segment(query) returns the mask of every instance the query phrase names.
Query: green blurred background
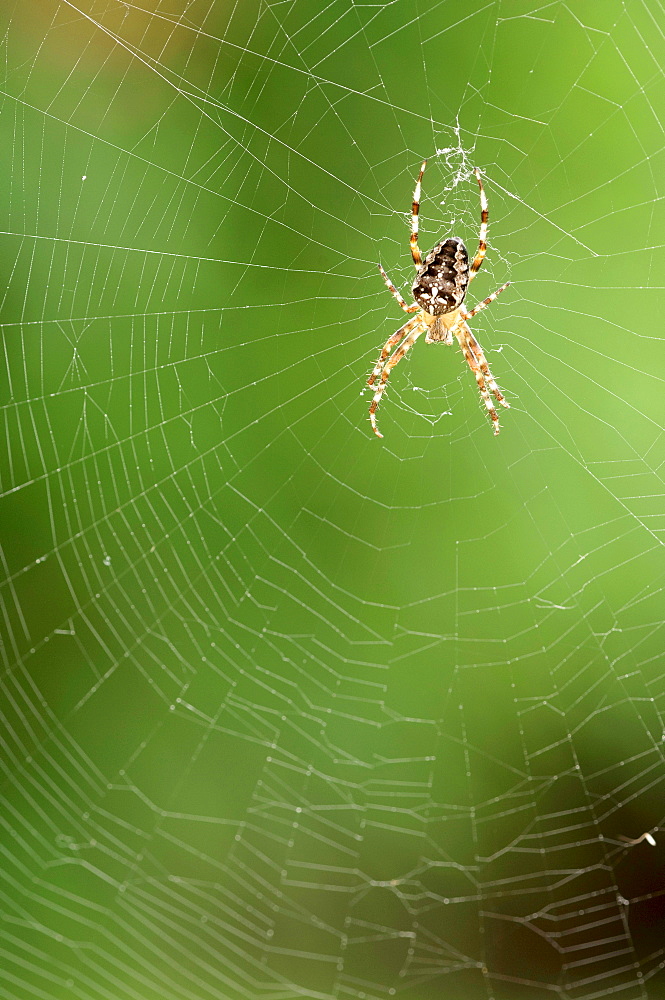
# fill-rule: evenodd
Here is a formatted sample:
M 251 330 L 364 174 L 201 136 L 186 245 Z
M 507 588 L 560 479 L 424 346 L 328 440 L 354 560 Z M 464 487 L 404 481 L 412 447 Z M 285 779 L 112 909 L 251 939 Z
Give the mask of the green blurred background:
M 663 9 L 637 0 L 438 2 L 115 2 L 45 0 L 4 5 L 0 165 L 4 448 L 1 456 L 3 613 L 0 997 L 16 1000 L 211 1000 L 269 998 L 509 1000 L 665 997 L 662 897 L 664 622 L 663 499 L 665 349 L 662 341 Z M 419 344 L 394 373 L 378 414 L 383 442 L 371 435 L 362 387 L 383 343 L 405 318 L 379 279 L 379 260 L 407 296 L 414 273 L 407 248 L 412 190 L 421 159 L 429 157 L 421 209 L 422 250 L 449 232 L 476 246 L 480 210 L 472 166 L 482 169 L 490 206 L 490 253 L 473 289 L 475 302 L 509 279 L 513 285 L 473 323 L 510 405 L 496 439 L 459 350 Z M 657 844 L 625 844 L 650 829 Z

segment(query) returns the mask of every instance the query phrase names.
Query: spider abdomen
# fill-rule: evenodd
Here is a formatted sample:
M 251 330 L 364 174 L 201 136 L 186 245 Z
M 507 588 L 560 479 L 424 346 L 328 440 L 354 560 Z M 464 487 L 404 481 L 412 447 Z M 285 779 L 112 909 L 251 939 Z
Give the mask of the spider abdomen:
M 467 248 L 460 238 L 451 237 L 440 242 L 429 252 L 417 274 L 412 290 L 415 301 L 420 305 L 422 309 L 432 315 L 441 315 L 459 308 L 464 299 L 469 281 L 469 264 Z

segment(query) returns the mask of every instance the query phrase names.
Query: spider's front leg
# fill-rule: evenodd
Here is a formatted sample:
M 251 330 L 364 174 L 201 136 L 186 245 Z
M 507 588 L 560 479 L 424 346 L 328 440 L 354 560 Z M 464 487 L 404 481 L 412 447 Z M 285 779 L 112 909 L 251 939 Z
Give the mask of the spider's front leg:
M 506 401 L 492 375 L 479 343 L 466 323 L 462 321 L 454 330 L 465 358 L 475 377 L 482 398 L 493 425 L 495 436 L 500 432 L 499 418 L 490 395 L 490 390 L 499 403 L 508 409 L 511 405 Z
M 465 358 L 476 379 L 477 385 L 484 403 L 493 425 L 495 436 L 500 432 L 499 418 L 488 391 L 483 374 L 475 356 L 466 340 L 458 338 Z
M 402 330 L 407 326 L 413 326 L 412 332 L 405 338 L 397 349 L 385 363 L 381 372 L 379 382 L 370 407 L 369 412 L 372 429 L 379 438 L 384 437 L 377 428 L 376 419 L 376 412 L 391 371 L 413 345 L 426 328 L 419 319 L 410 321 Z M 373 374 L 367 384 L 373 384 L 377 374 Z M 387 353 L 389 341 L 384 347 L 384 352 Z M 377 368 L 381 365 L 379 361 Z
M 371 387 L 381 372 L 385 361 L 395 345 L 412 330 L 419 322 L 419 318 L 415 318 L 410 320 L 394 333 L 385 343 L 380 356 L 371 375 L 368 380 L 367 385 Z
M 483 351 L 478 341 L 469 327 L 465 323 L 465 331 L 467 342 L 472 353 L 475 357 L 486 382 L 497 401 L 506 408 L 510 408 L 510 403 L 505 399 L 493 377 Z

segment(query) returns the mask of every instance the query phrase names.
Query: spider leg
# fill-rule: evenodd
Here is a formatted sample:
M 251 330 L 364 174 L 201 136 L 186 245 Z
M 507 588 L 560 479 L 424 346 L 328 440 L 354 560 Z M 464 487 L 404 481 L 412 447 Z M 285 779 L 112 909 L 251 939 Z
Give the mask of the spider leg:
M 385 283 L 403 310 L 407 313 L 413 313 L 419 310 L 420 306 L 415 303 L 409 307 L 397 289 L 393 284 L 382 266 L 377 265 Z
M 422 259 L 418 243 L 418 218 L 421 193 L 421 182 L 427 163 L 426 159 L 422 164 L 415 188 L 412 205 L 412 230 L 410 240 L 411 253 L 416 269 L 420 268 L 422 264 Z
M 369 410 L 369 414 L 372 428 L 375 434 L 379 437 L 384 437 L 377 428 L 376 419 L 376 412 L 392 368 L 399 362 L 406 353 L 415 343 L 418 338 L 426 329 L 422 322 L 418 320 L 410 322 L 414 323 L 414 328 L 385 364 Z
M 507 282 L 489 296 L 479 303 L 469 312 L 465 312 L 464 317 L 466 320 L 473 318 L 474 316 L 485 308 L 493 301 L 497 298 L 499 294 L 509 286 L 512 282 Z
M 488 214 L 488 204 L 482 183 L 479 169 L 476 166 L 474 173 L 478 182 L 480 194 L 481 214 L 481 223 L 479 233 L 479 245 L 478 250 L 470 268 L 469 275 L 469 283 L 472 281 L 482 264 L 486 253 L 487 247 L 486 238 L 487 234 Z
M 508 403 L 498 387 L 492 375 L 483 351 L 478 341 L 471 330 L 465 322 L 464 324 L 465 338 L 472 353 L 475 357 L 486 382 L 497 401 L 506 408 L 510 408 L 510 403 Z
M 368 380 L 367 385 L 372 386 L 380 373 L 386 359 L 392 350 L 399 341 L 413 330 L 416 325 L 420 322 L 420 318 L 417 317 L 410 320 L 394 333 L 385 343 L 380 356 Z
M 495 436 L 500 432 L 499 418 L 487 387 L 488 385 L 498 401 L 503 405 L 509 407 L 492 376 L 481 348 L 466 323 L 461 322 L 454 330 L 465 358 L 475 377 L 482 398 L 493 426 Z
M 475 358 L 469 347 L 462 337 L 458 337 L 465 358 L 475 377 L 482 398 L 485 404 L 488 414 L 492 421 L 495 435 L 499 434 L 500 428 L 498 415 L 495 409 L 488 391 L 482 374 Z

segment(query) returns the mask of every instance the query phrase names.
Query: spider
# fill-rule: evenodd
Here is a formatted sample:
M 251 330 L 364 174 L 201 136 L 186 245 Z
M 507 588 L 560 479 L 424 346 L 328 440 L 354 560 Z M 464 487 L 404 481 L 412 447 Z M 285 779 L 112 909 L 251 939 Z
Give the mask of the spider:
M 441 342 L 451 346 L 455 335 L 466 360 L 473 373 L 493 426 L 495 435 L 499 433 L 499 419 L 490 394 L 505 408 L 510 406 L 500 391 L 492 375 L 481 347 L 466 322 L 491 303 L 511 282 L 507 282 L 468 312 L 463 305 L 468 287 L 482 265 L 487 249 L 486 239 L 488 219 L 488 205 L 478 167 L 473 170 L 479 186 L 481 211 L 478 250 L 469 269 L 469 256 L 463 240 L 456 237 L 445 238 L 434 246 L 423 262 L 418 244 L 418 218 L 422 179 L 427 163 L 426 159 L 422 164 L 413 196 L 410 247 L 416 271 L 412 292 L 415 302 L 411 305 L 407 304 L 380 264 L 379 270 L 387 287 L 405 312 L 417 314 L 387 340 L 367 384 L 376 388 L 369 412 L 372 429 L 379 438 L 383 437 L 376 425 L 376 412 L 391 371 L 425 331 L 425 343 Z M 401 345 L 390 354 L 401 339 Z

